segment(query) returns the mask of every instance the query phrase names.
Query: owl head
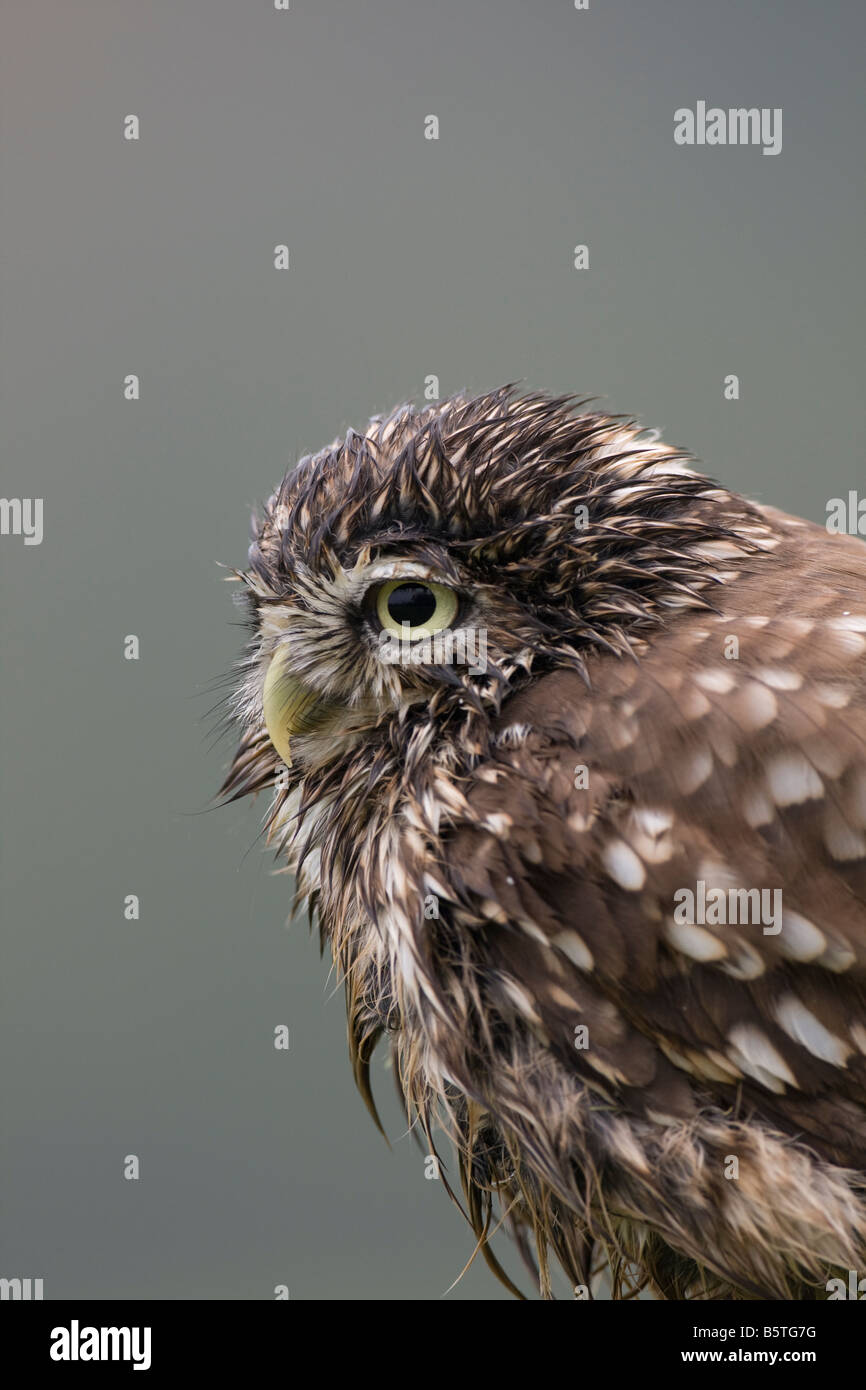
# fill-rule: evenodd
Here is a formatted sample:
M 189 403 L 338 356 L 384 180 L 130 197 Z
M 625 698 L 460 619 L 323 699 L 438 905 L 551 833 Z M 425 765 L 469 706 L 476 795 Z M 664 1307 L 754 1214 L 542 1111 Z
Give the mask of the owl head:
M 583 672 L 589 650 L 636 653 L 645 634 L 672 609 L 707 603 L 714 544 L 726 536 L 717 500 L 725 495 L 690 470 L 687 456 L 652 439 L 630 420 L 584 411 L 573 398 L 521 393 L 508 386 L 470 400 L 460 396 L 419 411 L 405 405 L 301 461 L 284 479 L 255 521 L 245 582 L 252 633 L 234 706 L 245 735 L 223 791 L 236 796 L 270 783 L 280 763 L 292 769 L 291 778 L 398 737 L 418 756 L 437 738 L 461 738 L 469 754 L 481 752 L 486 720 L 531 677 L 567 664 Z

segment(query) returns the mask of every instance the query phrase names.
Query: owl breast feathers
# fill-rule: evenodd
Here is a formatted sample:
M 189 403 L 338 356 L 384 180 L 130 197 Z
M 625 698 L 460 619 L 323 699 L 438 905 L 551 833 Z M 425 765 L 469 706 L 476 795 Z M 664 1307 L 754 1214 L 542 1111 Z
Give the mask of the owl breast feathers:
M 430 1149 L 443 1129 L 455 1144 L 463 1205 L 490 1266 L 512 1287 L 487 1238 L 504 1221 L 547 1297 L 552 1255 L 582 1291 L 605 1261 L 614 1297 L 646 1285 L 662 1297 L 820 1298 L 835 1273 L 866 1268 L 866 554 L 863 543 L 744 500 L 694 471 L 688 458 L 623 419 L 587 412 L 578 402 L 508 389 L 392 413 L 297 465 L 256 520 L 245 584 L 251 635 L 231 705 L 241 741 L 223 789 L 230 798 L 267 789 L 269 835 L 289 867 L 345 982 L 354 1073 L 370 1105 L 369 1062 L 376 1041 L 387 1034 L 408 1110 Z

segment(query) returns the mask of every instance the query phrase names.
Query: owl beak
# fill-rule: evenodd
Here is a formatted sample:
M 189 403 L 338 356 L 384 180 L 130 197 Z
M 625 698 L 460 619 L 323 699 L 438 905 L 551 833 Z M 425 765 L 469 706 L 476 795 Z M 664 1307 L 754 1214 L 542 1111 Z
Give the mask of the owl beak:
M 283 646 L 273 658 L 266 673 L 263 689 L 263 710 L 265 722 L 271 742 L 287 767 L 292 765 L 290 740 L 296 736 L 315 732 L 335 709 L 333 702 L 324 700 L 320 694 L 294 676 L 288 668 L 289 651 Z

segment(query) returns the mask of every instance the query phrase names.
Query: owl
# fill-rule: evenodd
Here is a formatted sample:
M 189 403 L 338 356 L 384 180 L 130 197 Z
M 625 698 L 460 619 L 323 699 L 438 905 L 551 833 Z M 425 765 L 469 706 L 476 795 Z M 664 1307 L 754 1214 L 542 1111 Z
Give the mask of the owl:
M 229 704 L 240 742 L 222 789 L 226 799 L 265 792 L 267 832 L 345 985 L 353 1074 L 371 1109 L 370 1056 L 386 1038 L 412 1125 L 430 1154 L 443 1152 L 443 1178 L 492 1270 L 520 1297 L 490 1245 L 494 1230 L 508 1229 L 542 1297 L 551 1297 L 556 1262 L 581 1298 L 603 1265 L 614 1298 L 646 1289 L 661 1298 L 822 1298 L 839 1271 L 866 1270 L 866 548 L 860 541 L 749 501 L 700 474 L 692 460 L 628 418 L 596 413 L 583 401 L 506 387 L 481 396 L 395 410 L 296 465 L 256 518 L 243 585 L 250 633 Z

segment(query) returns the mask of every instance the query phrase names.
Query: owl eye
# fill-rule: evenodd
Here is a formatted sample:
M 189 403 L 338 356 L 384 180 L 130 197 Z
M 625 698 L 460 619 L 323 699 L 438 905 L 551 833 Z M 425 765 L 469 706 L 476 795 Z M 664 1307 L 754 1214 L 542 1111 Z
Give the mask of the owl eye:
M 375 613 L 383 629 L 396 634 L 405 634 L 411 638 L 430 636 L 450 627 L 458 611 L 458 598 L 453 590 L 444 585 L 428 580 L 398 578 L 387 582 L 375 591 Z M 408 624 L 408 633 L 403 627 Z

